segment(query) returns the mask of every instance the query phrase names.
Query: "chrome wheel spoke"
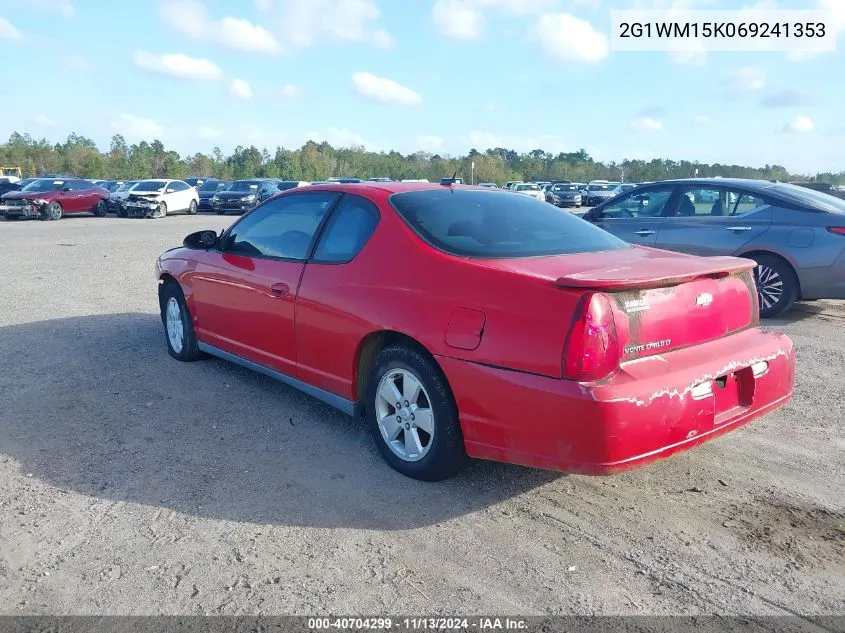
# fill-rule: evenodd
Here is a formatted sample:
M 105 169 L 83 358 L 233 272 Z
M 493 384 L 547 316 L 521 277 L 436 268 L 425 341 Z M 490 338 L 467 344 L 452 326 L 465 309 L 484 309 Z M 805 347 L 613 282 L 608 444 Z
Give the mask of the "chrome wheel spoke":
M 434 428 L 434 420 L 432 411 L 429 409 L 417 409 L 414 413 L 414 417 L 413 424 L 414 424 L 428 434 L 433 436 Z
M 383 380 L 379 390 L 379 397 L 392 407 L 396 407 L 394 406 L 402 401 L 402 393 L 400 392 L 393 379 L 389 379 L 387 380 Z
M 423 449 L 417 429 L 413 427 L 404 431 L 404 446 L 410 458 L 421 454 Z
M 417 403 L 421 388 L 421 384 L 415 377 L 408 373 L 403 374 L 403 388 L 402 390 L 403 402 L 407 403 L 405 406 L 413 405 Z
M 379 423 L 385 437 L 389 442 L 395 440 L 403 430 L 403 426 L 396 421 L 396 415 L 390 414 L 382 418 Z

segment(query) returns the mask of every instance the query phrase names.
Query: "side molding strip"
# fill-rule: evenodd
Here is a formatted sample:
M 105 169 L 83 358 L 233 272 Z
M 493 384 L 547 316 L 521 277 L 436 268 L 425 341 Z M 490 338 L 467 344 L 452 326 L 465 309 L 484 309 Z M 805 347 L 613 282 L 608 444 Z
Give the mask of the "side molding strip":
M 294 378 L 264 366 L 245 359 L 207 344 L 198 342 L 198 346 L 201 351 L 267 376 L 277 380 L 319 400 L 351 416 L 355 416 L 358 410 L 356 403 L 324 390 L 313 386 Z

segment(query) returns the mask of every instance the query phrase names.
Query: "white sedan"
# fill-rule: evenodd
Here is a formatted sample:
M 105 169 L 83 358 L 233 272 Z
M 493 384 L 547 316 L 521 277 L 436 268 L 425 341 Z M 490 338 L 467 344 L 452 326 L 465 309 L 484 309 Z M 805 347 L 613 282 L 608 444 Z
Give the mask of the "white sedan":
M 545 201 L 545 194 L 542 188 L 535 183 L 517 183 L 512 186 L 512 191 L 520 194 L 527 195 L 541 201 Z
M 153 179 L 138 182 L 132 189 L 123 204 L 123 209 L 129 217 L 141 217 L 160 218 L 176 212 L 184 212 L 190 215 L 196 214 L 199 201 L 199 195 L 196 189 L 185 182 L 180 180 Z

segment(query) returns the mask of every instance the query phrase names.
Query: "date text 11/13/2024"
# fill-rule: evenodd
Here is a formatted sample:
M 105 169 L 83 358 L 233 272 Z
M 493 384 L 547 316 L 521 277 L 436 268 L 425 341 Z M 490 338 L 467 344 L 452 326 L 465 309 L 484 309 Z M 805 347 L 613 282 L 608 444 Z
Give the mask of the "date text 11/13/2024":
M 401 631 L 438 630 L 528 630 L 528 623 L 523 619 L 516 618 L 482 617 L 467 618 L 459 617 L 415 617 L 401 618 L 379 617 L 368 618 L 364 617 L 321 617 L 308 619 L 308 628 L 313 631 L 332 630 L 348 630 L 352 631 L 369 630 L 396 630 Z

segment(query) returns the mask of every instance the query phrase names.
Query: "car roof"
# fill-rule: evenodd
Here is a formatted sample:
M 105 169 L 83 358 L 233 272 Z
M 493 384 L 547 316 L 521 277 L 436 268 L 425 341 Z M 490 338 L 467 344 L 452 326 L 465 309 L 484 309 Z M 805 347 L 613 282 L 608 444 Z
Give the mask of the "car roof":
M 739 187 L 755 190 L 769 189 L 776 184 L 788 184 L 786 183 L 778 183 L 767 180 L 757 179 L 729 178 L 689 178 L 685 179 L 676 179 L 652 182 L 647 185 L 671 184 L 677 185 L 716 186 Z
M 313 184 L 309 187 L 309 191 L 334 191 L 350 193 L 383 192 L 389 194 L 394 194 L 418 191 L 432 191 L 450 188 L 489 191 L 487 188 L 470 185 L 443 185 L 439 183 L 406 183 L 395 181 L 391 182 L 377 182 L 343 183 L 334 182 L 319 184 Z

